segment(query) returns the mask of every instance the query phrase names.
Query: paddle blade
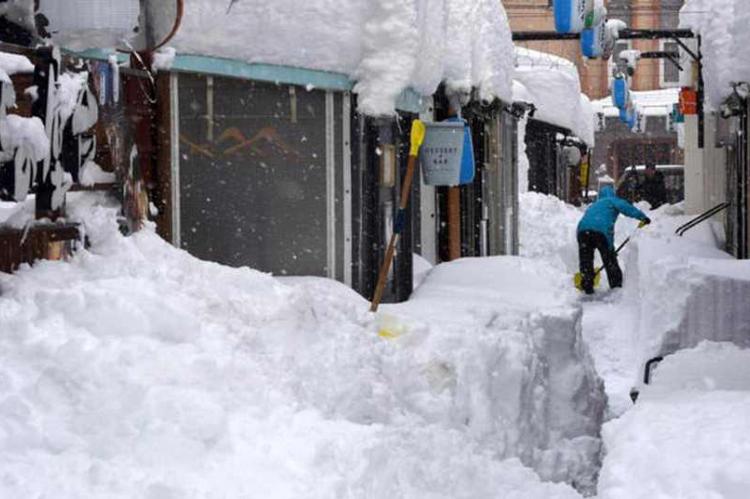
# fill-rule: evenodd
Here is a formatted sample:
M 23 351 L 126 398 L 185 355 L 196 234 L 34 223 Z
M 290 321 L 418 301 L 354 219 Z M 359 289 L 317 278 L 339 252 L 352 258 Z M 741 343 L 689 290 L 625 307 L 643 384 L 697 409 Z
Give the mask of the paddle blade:
M 574 276 L 573 282 L 576 289 L 583 291 L 582 284 L 582 280 L 583 278 L 581 273 L 577 272 Z M 601 272 L 597 272 L 594 277 L 594 288 L 597 288 L 599 286 L 601 279 Z
M 410 152 L 410 156 L 418 156 L 419 149 L 424 141 L 425 133 L 425 126 L 423 122 L 415 118 L 412 123 L 410 138 L 411 143 Z

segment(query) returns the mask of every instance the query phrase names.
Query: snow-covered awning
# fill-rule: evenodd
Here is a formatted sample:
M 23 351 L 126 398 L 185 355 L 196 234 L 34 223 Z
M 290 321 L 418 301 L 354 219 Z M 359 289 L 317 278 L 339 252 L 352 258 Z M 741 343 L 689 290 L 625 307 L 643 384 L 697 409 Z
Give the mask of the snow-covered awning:
M 590 100 L 581 93 L 579 74 L 575 65 L 566 59 L 550 54 L 520 47 L 515 47 L 515 70 L 513 92 L 513 100 L 532 103 L 536 108 L 534 118 L 569 130 L 590 146 L 594 145 L 594 123 Z
M 393 114 L 397 97 L 408 87 L 423 95 L 431 95 L 443 80 L 451 90 L 466 91 L 477 88 L 482 99 L 500 98 L 510 102 L 513 67 L 511 31 L 502 4 L 496 0 L 309 0 L 302 2 L 295 0 L 237 0 L 227 14 L 228 0 L 193 0 L 186 2 L 182 26 L 171 44 L 179 54 L 189 54 L 227 58 L 252 63 L 272 64 L 336 72 L 347 75 L 355 81 L 354 91 L 358 93 L 360 110 L 373 115 Z
M 731 82 L 750 82 L 750 29 L 750 11 L 747 0 L 686 0 L 680 12 L 680 24 L 682 28 L 689 28 L 701 35 L 701 50 L 703 57 L 703 75 L 705 80 L 707 101 L 711 107 L 718 108 L 722 101 L 732 92 Z

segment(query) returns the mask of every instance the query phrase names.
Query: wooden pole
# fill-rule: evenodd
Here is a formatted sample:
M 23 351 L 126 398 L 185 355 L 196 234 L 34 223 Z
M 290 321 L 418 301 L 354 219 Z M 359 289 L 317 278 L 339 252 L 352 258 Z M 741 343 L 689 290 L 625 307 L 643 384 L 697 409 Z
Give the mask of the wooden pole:
M 460 208 L 460 187 L 459 186 L 449 187 L 448 192 L 447 208 L 448 214 L 448 226 L 449 248 L 449 260 L 455 260 L 461 258 L 461 231 Z

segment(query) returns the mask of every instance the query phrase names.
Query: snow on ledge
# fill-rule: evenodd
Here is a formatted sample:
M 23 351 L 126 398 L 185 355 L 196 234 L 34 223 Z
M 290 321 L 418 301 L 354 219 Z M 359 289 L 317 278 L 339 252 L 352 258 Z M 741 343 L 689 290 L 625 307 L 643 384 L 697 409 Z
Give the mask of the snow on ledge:
M 9 75 L 13 75 L 19 73 L 30 73 L 34 71 L 34 66 L 27 57 L 20 55 L 0 52 L 0 69 Z
M 432 94 L 442 80 L 453 90 L 468 91 L 476 87 L 484 100 L 499 98 L 510 101 L 513 66 L 511 33 L 502 4 L 495 0 L 448 0 L 427 2 L 414 0 L 311 0 L 304 2 L 285 0 L 270 2 L 255 0 L 238 0 L 227 14 L 227 0 L 193 0 L 186 3 L 182 27 L 171 44 L 179 53 L 230 58 L 251 63 L 264 63 L 344 73 L 357 81 L 354 91 L 358 93 L 360 110 L 372 115 L 393 115 L 396 99 L 409 86 L 424 95 Z
M 648 91 L 631 91 L 630 95 L 636 106 L 647 116 L 668 116 L 672 111 L 673 105 L 677 103 L 679 99 L 679 88 L 669 88 L 665 89 Z M 603 113 L 606 117 L 619 117 L 620 111 L 612 102 L 611 95 L 602 99 L 596 100 L 592 102 L 593 109 L 595 113 L 599 112 Z

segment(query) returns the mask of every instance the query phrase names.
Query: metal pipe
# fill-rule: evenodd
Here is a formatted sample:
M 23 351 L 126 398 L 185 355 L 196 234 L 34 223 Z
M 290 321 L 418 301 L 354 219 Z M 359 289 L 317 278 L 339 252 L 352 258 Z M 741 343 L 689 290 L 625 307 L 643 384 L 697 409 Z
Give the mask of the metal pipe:
M 618 39 L 646 39 L 655 40 L 659 39 L 690 38 L 694 38 L 695 34 L 690 30 L 685 29 L 669 30 L 628 29 L 627 29 L 619 30 Z M 513 41 L 544 41 L 567 40 L 575 40 L 580 39 L 580 33 L 560 33 L 553 31 L 519 31 L 511 33 Z

